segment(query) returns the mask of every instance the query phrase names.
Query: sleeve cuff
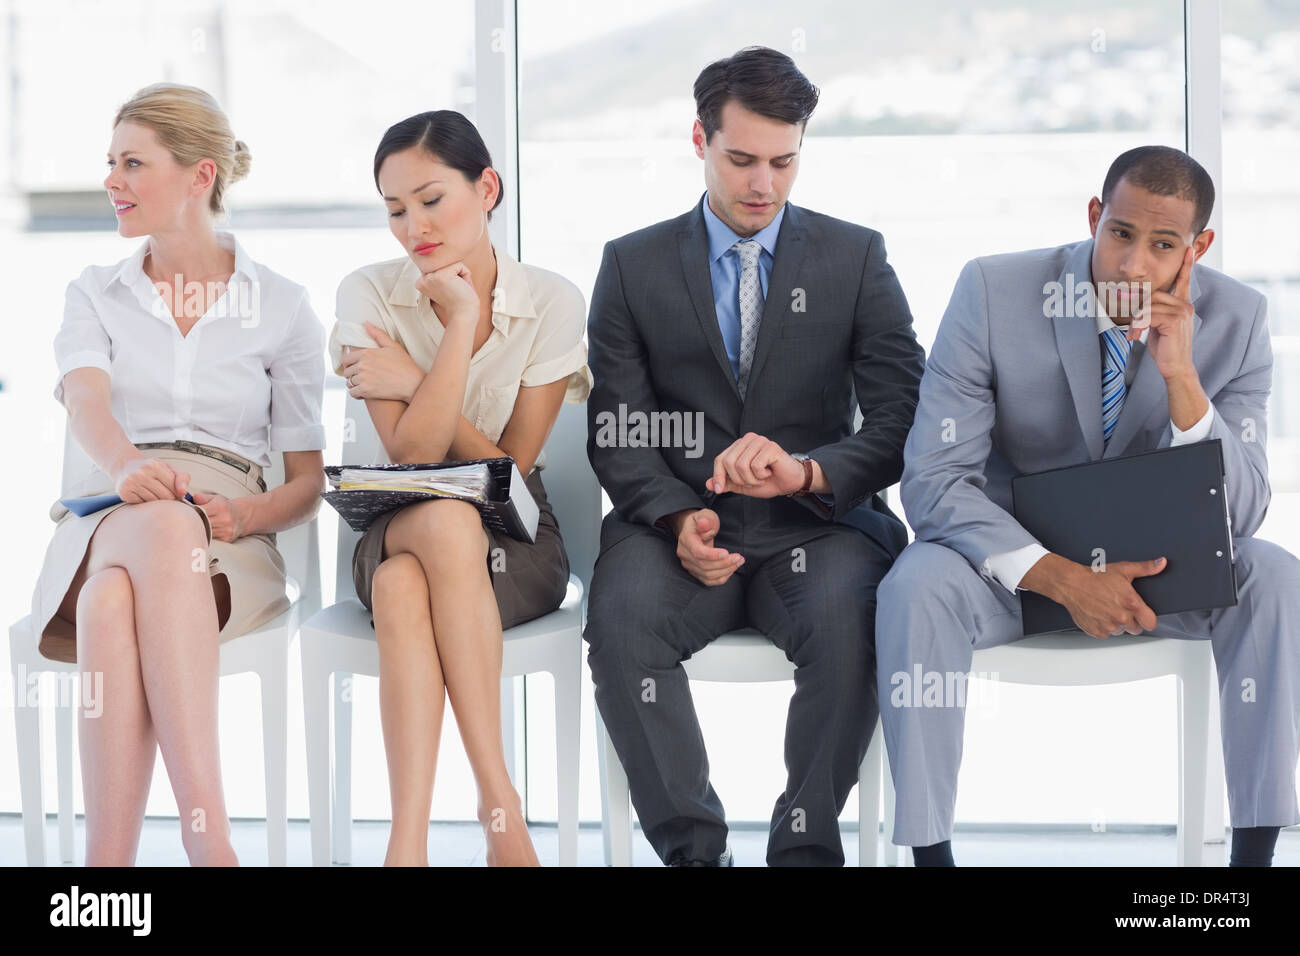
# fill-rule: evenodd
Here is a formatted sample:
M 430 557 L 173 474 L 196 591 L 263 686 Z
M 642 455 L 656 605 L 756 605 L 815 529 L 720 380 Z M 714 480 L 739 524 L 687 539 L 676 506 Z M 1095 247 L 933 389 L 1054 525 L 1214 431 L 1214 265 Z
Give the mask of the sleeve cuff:
M 342 355 L 344 347 L 372 348 L 378 347 L 378 343 L 365 331 L 364 327 L 349 323 L 337 322 L 328 341 L 328 351 L 333 373 L 341 376 Z
M 593 386 L 593 378 L 586 363 L 587 353 L 585 342 L 580 341 L 567 353 L 560 357 L 531 365 L 524 370 L 520 382 L 521 386 L 530 387 L 546 385 L 568 377 L 564 401 L 578 404 L 585 402 Z
M 326 440 L 324 424 L 308 426 L 297 426 L 293 427 L 272 425 L 270 428 L 269 443 L 270 450 L 280 452 L 314 450 L 325 450 Z
M 67 373 L 78 368 L 91 367 L 102 369 L 111 376 L 111 360 L 108 356 L 97 350 L 82 350 L 65 357 L 58 363 L 59 375 L 53 393 L 54 399 L 62 404 L 63 396 L 63 379 Z
M 1172 432 L 1170 447 L 1199 442 L 1207 438 L 1210 432 L 1213 420 L 1215 409 L 1212 400 L 1205 414 L 1186 431 L 1179 429 L 1177 425 L 1170 421 Z
M 1015 550 L 987 557 L 982 568 L 984 576 L 994 578 L 1010 592 L 1015 594 L 1025 574 L 1043 557 L 1050 552 L 1040 544 L 1035 542 Z

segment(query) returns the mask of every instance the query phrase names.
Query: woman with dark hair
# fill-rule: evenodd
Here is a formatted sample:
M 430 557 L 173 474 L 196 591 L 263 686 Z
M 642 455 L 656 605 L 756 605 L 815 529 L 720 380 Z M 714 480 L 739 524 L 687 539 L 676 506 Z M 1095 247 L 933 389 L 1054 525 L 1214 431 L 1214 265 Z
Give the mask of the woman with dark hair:
M 541 480 L 542 449 L 564 401 L 584 402 L 592 384 L 586 361 L 584 296 L 570 281 L 516 260 L 489 239 L 488 222 L 503 190 L 480 134 L 462 114 L 442 109 L 410 117 L 387 130 L 375 155 L 374 176 L 403 256 L 357 269 L 341 282 L 329 348 L 334 371 L 346 378 L 349 394 L 363 399 L 388 457 L 395 464 L 503 456 L 512 457 L 542 512 L 534 544 L 487 530 L 474 506 L 454 499 L 412 504 L 380 516 L 359 540 L 352 561 L 357 596 L 372 614 L 380 656 L 380 707 L 390 779 L 393 820 L 385 865 L 427 865 L 428 822 L 445 699 L 450 699 L 478 788 L 478 816 L 485 829 L 488 865 L 538 865 L 504 757 L 500 719 L 502 630 L 553 611 L 565 599 L 568 559 Z

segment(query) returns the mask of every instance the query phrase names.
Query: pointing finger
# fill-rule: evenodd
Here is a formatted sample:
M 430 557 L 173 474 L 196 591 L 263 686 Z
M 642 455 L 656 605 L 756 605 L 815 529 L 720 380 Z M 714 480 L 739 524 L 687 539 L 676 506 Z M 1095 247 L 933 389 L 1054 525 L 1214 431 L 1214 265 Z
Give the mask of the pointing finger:
M 1189 287 L 1191 270 L 1194 259 L 1194 250 L 1190 245 L 1185 252 L 1182 265 L 1175 281 L 1174 290 L 1174 295 L 1183 300 L 1188 300 L 1190 295 Z

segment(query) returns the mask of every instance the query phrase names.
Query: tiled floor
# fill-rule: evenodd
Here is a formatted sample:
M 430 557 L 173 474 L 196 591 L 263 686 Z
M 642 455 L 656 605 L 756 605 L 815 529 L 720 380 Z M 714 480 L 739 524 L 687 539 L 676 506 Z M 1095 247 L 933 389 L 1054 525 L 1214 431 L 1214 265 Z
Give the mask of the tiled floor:
M 1166 866 L 1176 862 L 1173 828 L 1120 828 L 1097 834 L 1085 829 L 979 827 L 958 830 L 954 840 L 954 854 L 959 865 L 1030 866 Z M 430 826 L 430 862 L 436 865 L 483 865 L 483 840 L 479 826 L 467 823 L 438 823 Z M 186 863 L 176 819 L 148 818 L 145 823 L 138 859 L 139 865 L 182 866 Z M 387 821 L 355 822 L 352 831 L 352 865 L 381 865 L 389 830 Z M 261 821 L 241 820 L 232 824 L 236 851 L 246 865 L 266 865 L 265 829 Z M 763 866 L 767 831 L 755 827 L 736 827 L 730 835 L 737 866 Z M 0 865 L 22 865 L 25 859 L 20 816 L 0 814 Z M 310 864 L 309 830 L 306 821 L 290 821 L 288 839 L 288 862 L 296 866 Z M 579 864 L 594 867 L 602 863 L 602 837 L 597 827 L 584 825 L 579 833 Z M 1275 865 L 1300 866 L 1300 827 L 1282 833 L 1275 858 Z M 555 826 L 537 825 L 531 829 L 543 865 L 555 865 L 557 858 Z M 658 859 L 637 830 L 633 843 L 636 866 L 658 865 Z M 847 863 L 857 864 L 857 833 L 846 829 L 844 839 Z M 51 817 L 47 829 L 47 855 L 52 863 L 57 857 L 57 829 Z M 1208 847 L 1208 865 L 1222 865 L 1227 861 L 1223 845 Z M 74 857 L 80 862 L 84 849 L 83 820 L 77 819 Z

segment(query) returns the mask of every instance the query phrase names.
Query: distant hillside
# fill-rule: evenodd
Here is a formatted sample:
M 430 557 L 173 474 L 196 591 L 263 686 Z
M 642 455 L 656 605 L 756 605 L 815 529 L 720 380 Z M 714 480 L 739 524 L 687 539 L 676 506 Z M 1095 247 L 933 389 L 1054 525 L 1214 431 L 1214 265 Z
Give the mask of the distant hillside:
M 818 134 L 958 132 L 963 110 L 949 100 L 946 110 L 900 110 L 900 116 L 864 110 L 844 87 L 870 91 L 871 80 L 887 81 L 914 72 L 920 88 L 936 75 L 961 73 L 980 113 L 999 105 L 1016 111 L 1054 79 L 1086 78 L 1118 68 L 1122 82 L 1159 83 L 1162 72 L 1181 88 L 1183 4 L 1177 0 L 1138 3 L 1122 0 L 1099 0 L 1063 14 L 1061 0 L 981 0 L 977 10 L 945 0 L 846 2 L 842 0 L 807 0 L 778 14 L 725 0 L 718 0 L 670 12 L 652 21 L 579 42 L 561 51 L 529 58 L 525 31 L 521 64 L 523 137 L 529 140 L 579 138 L 584 127 L 593 139 L 613 135 L 653 135 L 680 128 L 679 110 L 663 108 L 680 102 L 689 111 L 694 79 L 703 65 L 752 42 L 788 51 L 825 95 L 814 121 Z M 1249 0 L 1232 4 L 1231 30 L 1248 39 L 1261 43 L 1279 23 L 1295 23 L 1294 0 Z M 1007 125 L 1012 128 L 1088 129 L 1142 127 L 1166 118 L 1118 112 L 1125 104 L 1113 103 L 1106 115 L 1073 117 L 1063 125 L 1058 110 L 1045 109 L 1041 121 L 1030 113 Z M 1145 106 L 1161 111 L 1166 91 L 1158 91 L 1162 98 Z

